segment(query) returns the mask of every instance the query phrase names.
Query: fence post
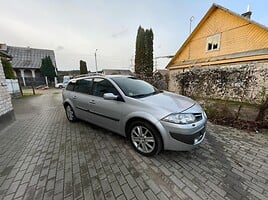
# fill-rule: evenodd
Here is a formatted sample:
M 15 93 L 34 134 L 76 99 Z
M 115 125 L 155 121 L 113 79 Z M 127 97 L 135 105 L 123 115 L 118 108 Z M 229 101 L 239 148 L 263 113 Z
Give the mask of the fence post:
M 48 80 L 46 75 L 45 78 L 46 84 L 48 87 Z
M 19 87 L 21 95 L 23 96 L 23 93 L 20 82 L 18 76 L 17 78 Z
M 33 84 L 33 79 L 32 77 L 31 85 L 33 93 L 34 96 L 35 94 L 35 90 Z

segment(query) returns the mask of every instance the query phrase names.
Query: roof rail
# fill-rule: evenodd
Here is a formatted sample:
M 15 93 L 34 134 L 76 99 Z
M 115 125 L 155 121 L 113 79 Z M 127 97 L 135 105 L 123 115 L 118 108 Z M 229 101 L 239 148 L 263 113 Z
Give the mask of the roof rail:
M 101 76 L 104 76 L 104 74 L 100 73 L 89 73 L 87 74 L 83 74 L 72 77 L 74 78 L 87 77 L 98 75 Z
M 91 72 L 90 75 L 95 75 L 104 76 L 104 74 L 102 73 L 95 72 Z

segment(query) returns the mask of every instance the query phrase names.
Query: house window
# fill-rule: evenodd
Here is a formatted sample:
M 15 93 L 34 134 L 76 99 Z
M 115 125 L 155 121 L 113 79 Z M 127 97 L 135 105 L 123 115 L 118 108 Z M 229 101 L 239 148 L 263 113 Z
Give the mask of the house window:
M 206 50 L 207 51 L 219 50 L 220 44 L 220 38 L 221 34 L 217 34 L 207 37 Z

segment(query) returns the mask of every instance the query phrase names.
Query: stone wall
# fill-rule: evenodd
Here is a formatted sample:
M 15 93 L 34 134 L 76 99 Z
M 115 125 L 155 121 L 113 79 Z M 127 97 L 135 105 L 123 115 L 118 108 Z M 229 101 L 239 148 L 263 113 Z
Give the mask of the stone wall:
M 189 96 L 201 97 L 205 98 L 218 99 L 239 101 L 259 104 L 263 102 L 265 98 L 268 94 L 268 61 L 266 62 L 255 62 L 239 64 L 233 64 L 213 66 L 198 67 L 194 67 L 183 71 L 182 69 L 176 70 L 171 70 L 170 73 L 169 90 L 172 91 Z
M 9 123 L 14 120 L 14 114 L 13 107 L 11 101 L 11 97 L 7 89 L 6 80 L 4 74 L 3 68 L 1 62 L 0 63 L 0 129 L 7 125 Z

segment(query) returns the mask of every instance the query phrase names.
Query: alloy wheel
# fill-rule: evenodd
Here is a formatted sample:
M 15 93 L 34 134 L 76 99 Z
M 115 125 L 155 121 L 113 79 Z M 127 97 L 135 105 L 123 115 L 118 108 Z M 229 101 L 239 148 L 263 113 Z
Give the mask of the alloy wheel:
M 137 150 L 143 153 L 147 154 L 152 152 L 153 150 L 154 152 L 155 146 L 156 144 L 155 139 L 152 133 L 149 129 L 144 126 L 140 125 L 136 126 L 134 126 L 131 131 L 131 139 L 134 146 Z

